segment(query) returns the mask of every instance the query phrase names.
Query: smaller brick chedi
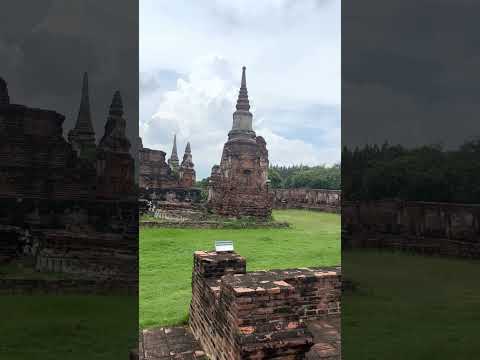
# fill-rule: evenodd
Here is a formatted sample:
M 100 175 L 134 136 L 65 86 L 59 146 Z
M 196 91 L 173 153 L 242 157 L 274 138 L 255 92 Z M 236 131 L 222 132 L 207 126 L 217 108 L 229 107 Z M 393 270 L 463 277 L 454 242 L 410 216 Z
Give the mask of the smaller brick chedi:
M 97 198 L 106 199 L 118 197 L 121 193 L 123 198 L 129 194 L 133 194 L 132 190 L 135 186 L 134 171 L 134 160 L 130 153 L 131 144 L 129 140 L 126 136 L 126 120 L 123 116 L 123 104 L 120 92 L 116 91 L 114 94 L 105 126 L 104 134 L 99 143 L 97 149 Z
M 208 204 L 210 211 L 223 216 L 250 216 L 264 219 L 271 216 L 272 202 L 268 187 L 268 168 L 269 164 L 266 143 L 263 137 L 257 136 L 252 127 L 253 117 L 250 108 L 246 83 L 245 67 L 243 67 L 241 85 L 235 111 L 233 115 L 233 125 L 223 149 L 220 165 L 213 166 L 209 185 Z
M 159 150 L 151 149 L 143 147 L 142 141 L 140 137 L 139 161 L 140 159 L 139 188 L 144 191 L 146 190 L 185 189 L 190 189 L 195 186 L 196 176 L 192 159 L 192 155 L 190 143 L 188 141 L 182 161 L 180 165 L 177 153 L 176 136 L 175 134 L 171 157 L 166 162 L 166 152 Z

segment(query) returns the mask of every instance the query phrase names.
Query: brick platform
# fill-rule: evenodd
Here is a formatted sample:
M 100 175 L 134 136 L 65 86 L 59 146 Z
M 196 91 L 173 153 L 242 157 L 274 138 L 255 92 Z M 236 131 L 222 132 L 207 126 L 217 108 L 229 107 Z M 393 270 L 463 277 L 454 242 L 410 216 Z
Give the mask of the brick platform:
M 137 354 L 132 354 L 132 358 L 136 360 L 170 360 L 177 359 L 206 360 L 208 359 L 191 332 L 187 327 L 175 327 L 173 328 L 160 328 L 144 330 L 140 336 L 141 341 L 140 350 L 140 356 Z M 307 328 L 312 333 L 314 344 L 311 349 L 306 355 L 305 360 L 341 360 L 340 345 L 340 317 L 334 317 L 332 318 L 312 321 L 308 323 Z
M 338 317 L 332 317 L 325 319 L 316 320 L 308 323 L 307 328 L 313 336 L 313 340 L 314 344 L 306 356 L 307 360 L 341 360 L 341 319 L 339 315 Z
M 196 251 L 194 258 L 194 268 L 192 276 L 192 300 L 190 308 L 190 328 L 208 355 L 215 360 L 271 359 L 302 359 L 314 343 L 314 337 L 307 327 L 307 323 L 317 320 L 327 320 L 340 314 L 341 272 L 340 267 L 322 268 L 302 268 L 298 269 L 246 272 L 246 262 L 244 258 L 235 253 L 223 253 Z
M 158 328 L 141 331 L 140 337 L 139 354 L 131 354 L 131 359 L 148 360 L 206 360 L 208 359 L 191 332 L 187 327 L 174 327 L 170 328 Z
M 266 359 L 289 360 L 301 359 L 316 360 L 340 360 L 340 317 L 341 267 L 307 268 L 246 272 L 246 259 L 234 252 L 195 251 L 192 278 L 192 297 L 190 308 L 189 327 L 165 328 L 144 331 L 141 335 L 139 354 L 132 352 L 131 359 L 151 360 L 192 359 L 230 360 L 259 360 Z

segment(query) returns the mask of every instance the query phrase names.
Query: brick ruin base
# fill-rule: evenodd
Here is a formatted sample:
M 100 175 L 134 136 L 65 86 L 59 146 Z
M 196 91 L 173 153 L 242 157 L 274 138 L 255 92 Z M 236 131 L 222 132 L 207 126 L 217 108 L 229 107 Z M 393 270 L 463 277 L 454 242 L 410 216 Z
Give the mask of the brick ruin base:
M 338 316 L 340 312 L 341 280 L 341 267 L 321 268 L 305 268 L 299 269 L 246 272 L 246 260 L 234 252 L 224 253 L 197 251 L 194 255 L 194 265 L 192 277 L 192 299 L 190 309 L 190 327 L 193 333 L 211 359 L 231 360 L 240 359 L 303 359 L 313 344 L 313 337 L 307 326 L 309 321 Z
M 171 202 L 178 203 L 191 203 L 196 204 L 201 201 L 201 189 L 197 188 L 173 188 L 166 188 L 140 189 L 140 193 L 139 197 L 143 199 L 155 201 Z
M 339 190 L 313 189 L 300 188 L 296 189 L 274 189 L 271 191 L 273 195 L 273 208 L 278 209 L 305 209 L 322 211 L 336 213 L 340 213 L 341 207 L 341 191 Z
M 286 228 L 290 226 L 289 222 L 274 221 L 249 217 L 250 218 L 237 219 L 229 217 L 224 217 L 217 214 L 210 213 L 203 204 L 170 202 L 162 201 L 146 200 L 142 202 L 142 215 L 148 215 L 148 219 L 141 219 L 139 225 L 143 227 L 180 228 L 210 228 L 214 229 L 225 228 L 237 229 L 252 228 Z
M 41 233 L 39 248 L 36 254 L 36 271 L 70 274 L 87 278 L 99 278 L 117 280 L 136 280 L 138 270 L 137 239 L 119 234 L 87 233 L 76 233 L 59 230 L 46 230 Z
M 147 203 L 147 211 L 145 213 L 161 221 L 183 222 L 188 220 L 191 221 L 198 221 L 205 220 L 208 215 L 203 205 L 196 203 L 177 202 L 150 200 Z
M 123 281 L 129 286 L 136 281 L 138 270 L 138 242 L 136 234 L 124 234 L 104 233 L 86 230 L 73 232 L 69 230 L 41 228 L 26 229 L 19 227 L 4 225 L 0 225 L 0 238 L 4 244 L 0 253 L 0 263 L 9 263 L 28 262 L 37 272 L 62 273 L 69 277 L 76 279 L 80 278 L 87 279 L 108 280 L 115 284 Z

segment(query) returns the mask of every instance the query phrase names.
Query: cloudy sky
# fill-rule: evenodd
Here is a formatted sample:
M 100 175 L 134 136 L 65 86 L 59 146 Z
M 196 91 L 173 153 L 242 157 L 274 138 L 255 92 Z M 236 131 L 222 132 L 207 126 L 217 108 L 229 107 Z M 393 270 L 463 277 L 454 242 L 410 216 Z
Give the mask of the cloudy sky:
M 412 147 L 428 144 L 441 144 L 447 149 L 453 149 L 465 142 L 480 137 L 479 103 L 480 81 L 480 54 L 478 28 L 479 2 L 468 0 L 424 0 L 413 3 L 399 0 L 344 1 L 342 19 L 343 66 L 342 83 L 342 101 L 343 105 L 342 144 L 352 147 L 375 143 L 380 144 L 386 142 Z
M 13 103 L 57 111 L 66 117 L 63 126 L 65 135 L 75 125 L 80 101 L 83 72 L 88 72 L 91 109 L 93 123 L 98 141 L 103 135 L 109 107 L 115 90 L 121 90 L 127 124 L 127 133 L 132 143 L 132 154 L 136 155 L 136 143 L 138 136 L 138 9 L 136 2 L 130 1 L 106 0 L 101 1 L 89 0 L 66 1 L 62 0 L 15 0 L 8 3 L 8 12 L 0 13 L 0 75 L 8 84 L 10 99 Z
M 333 164 L 340 161 L 340 131 L 341 45 L 340 2 L 336 0 L 286 1 L 281 0 L 245 1 L 217 0 L 204 2 L 194 1 L 174 1 L 140 0 L 140 109 L 140 132 L 144 146 L 163 150 L 170 154 L 173 134 L 177 134 L 179 155 L 182 156 L 187 141 L 191 142 L 193 157 L 199 179 L 208 176 L 213 165 L 219 162 L 223 145 L 232 124 L 232 115 L 240 83 L 241 67 L 247 66 L 247 85 L 254 118 L 254 130 L 266 139 L 271 163 L 280 165 L 303 164 Z

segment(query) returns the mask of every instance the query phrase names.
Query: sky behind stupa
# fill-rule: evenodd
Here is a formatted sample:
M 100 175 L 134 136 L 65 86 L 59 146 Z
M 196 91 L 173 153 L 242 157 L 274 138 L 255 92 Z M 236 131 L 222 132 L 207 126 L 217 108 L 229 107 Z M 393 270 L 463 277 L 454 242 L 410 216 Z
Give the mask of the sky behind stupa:
M 256 1 L 168 1 L 140 0 L 140 133 L 144 146 L 162 150 L 170 155 L 174 132 L 177 134 L 178 153 L 181 160 L 187 141 L 190 141 L 198 179 L 209 176 L 211 167 L 220 161 L 222 148 L 232 124 L 232 117 L 241 79 L 241 67 L 245 64 L 249 97 L 254 120 L 254 130 L 266 139 L 271 164 L 284 165 L 302 164 L 313 165 L 338 163 L 340 159 L 341 26 L 340 17 L 340 2 L 335 0 L 277 1 L 272 0 Z

